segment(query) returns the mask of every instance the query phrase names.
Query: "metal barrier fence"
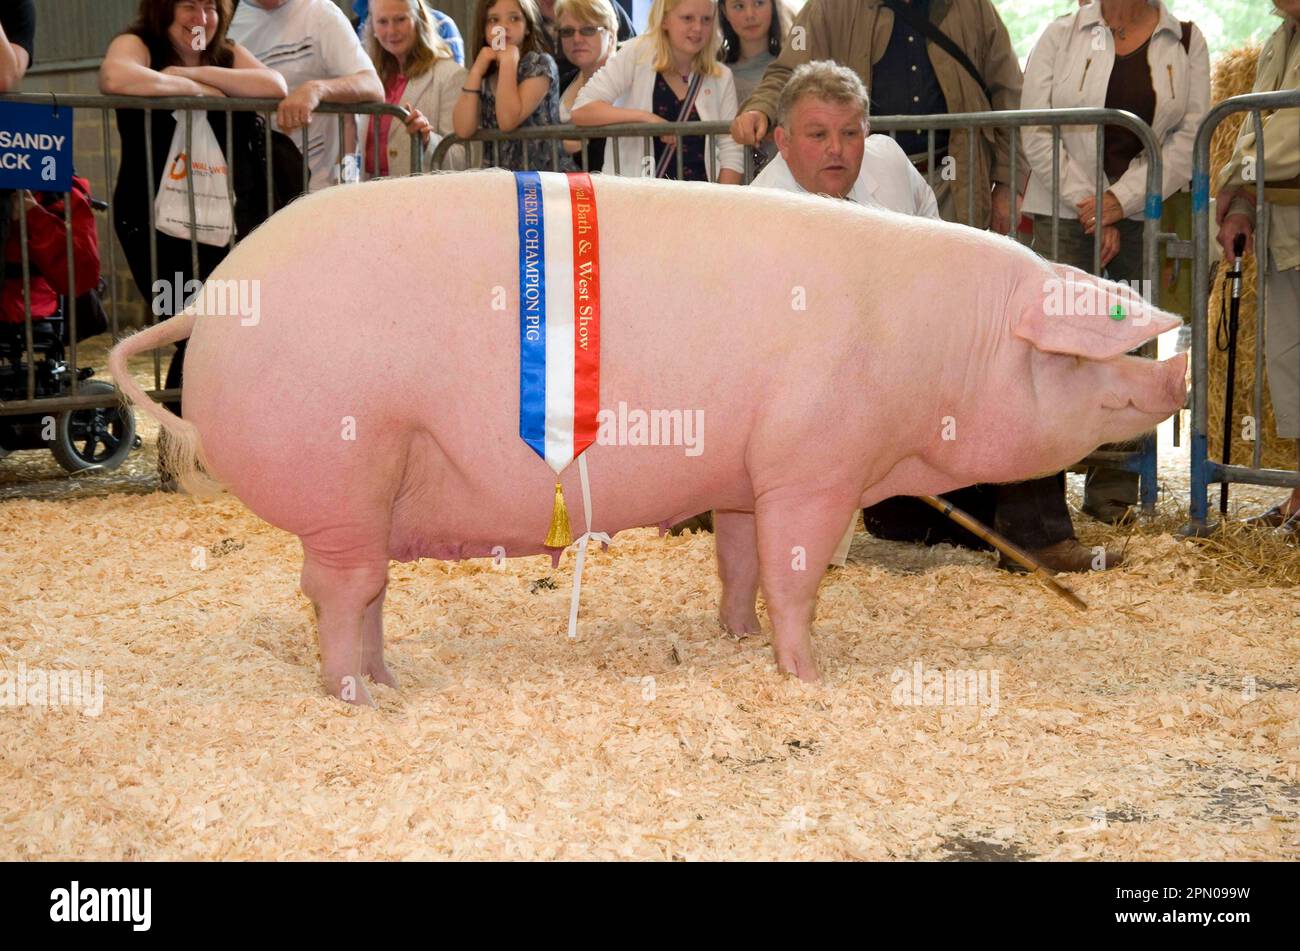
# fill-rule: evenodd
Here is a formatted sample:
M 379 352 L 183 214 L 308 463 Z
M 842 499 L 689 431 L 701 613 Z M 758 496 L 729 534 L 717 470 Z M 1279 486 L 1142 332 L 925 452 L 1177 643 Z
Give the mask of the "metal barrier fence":
M 935 186 L 936 130 L 967 130 L 969 162 L 974 162 L 977 128 L 1010 128 L 1010 177 L 1015 179 L 1019 164 L 1019 130 L 1025 127 L 1051 127 L 1053 136 L 1053 166 L 1052 197 L 1054 204 L 1060 196 L 1060 130 L 1062 126 L 1096 125 L 1098 152 L 1096 167 L 1098 207 L 1105 190 L 1102 146 L 1105 125 L 1120 125 L 1134 132 L 1154 159 L 1148 164 L 1146 201 L 1147 221 L 1144 233 L 1144 259 L 1149 272 L 1155 269 L 1160 211 L 1162 206 L 1160 151 L 1152 129 L 1136 115 L 1120 110 L 1101 108 L 1071 108 L 1065 109 L 996 111 L 925 116 L 872 116 L 870 122 L 871 131 L 895 135 L 900 131 L 919 130 L 927 131 L 927 183 Z M 591 171 L 589 164 L 588 143 L 593 139 L 642 138 L 647 153 L 652 154 L 652 140 L 665 135 L 704 136 L 710 149 L 716 136 L 728 134 L 730 125 L 727 121 L 699 122 L 631 123 L 602 126 L 558 125 L 515 129 L 507 134 L 498 130 L 481 130 L 466 140 L 452 133 L 442 140 L 431 157 L 432 170 L 439 170 L 451 146 L 471 141 L 491 144 L 494 161 L 500 143 L 512 141 L 551 141 L 551 168 L 558 166 L 563 140 L 579 141 L 580 168 Z M 744 183 L 753 179 L 752 152 L 745 150 Z M 1101 233 L 1094 236 L 1094 271 L 1100 271 Z M 967 224 L 974 219 L 974 189 L 967 189 Z M 1058 253 L 1058 216 L 1053 213 L 1053 258 Z M 611 152 L 614 174 L 622 175 L 621 158 L 617 149 Z M 683 168 L 682 150 L 676 150 L 676 171 L 680 178 Z M 1017 195 L 1012 190 L 1012 230 L 1016 224 Z
M 1250 111 L 1257 130 L 1262 128 L 1260 111 L 1300 106 L 1300 89 L 1277 92 L 1248 94 L 1227 99 L 1210 110 L 1196 133 L 1193 155 L 1193 297 L 1192 344 L 1191 483 L 1188 534 L 1207 533 L 1208 487 L 1210 483 L 1241 483 L 1292 488 L 1300 486 L 1300 472 L 1261 468 L 1262 436 L 1257 430 L 1250 466 L 1228 465 L 1208 458 L 1208 327 L 1210 230 L 1209 209 L 1209 151 L 1212 134 L 1223 119 L 1232 113 Z M 1254 244 L 1257 267 L 1257 307 L 1253 412 L 1257 425 L 1262 419 L 1263 350 L 1266 325 L 1266 296 L 1264 287 L 1268 261 L 1269 205 L 1265 199 L 1266 175 L 1263 135 L 1256 135 L 1254 162 L 1256 223 Z
M 1028 126 L 1052 129 L 1052 258 L 1058 253 L 1061 128 L 1088 124 L 1097 128 L 1096 201 L 1100 209 L 1105 181 L 1102 168 L 1104 125 L 1119 125 L 1134 132 L 1149 156 L 1143 236 L 1144 286 L 1151 289 L 1151 304 L 1158 304 L 1158 241 L 1175 237 L 1158 232 L 1161 207 L 1161 156 L 1153 131 L 1132 113 L 1109 109 L 1056 109 L 918 116 L 872 117 L 872 131 L 895 134 L 906 129 L 927 132 L 927 181 L 935 185 L 936 132 L 967 130 L 968 180 L 973 181 L 978 129 L 1009 128 L 1011 181 L 1018 182 L 1020 130 Z M 157 233 L 153 207 L 158 185 L 153 158 L 152 117 L 155 112 L 185 111 L 186 148 L 192 148 L 194 112 L 225 113 L 226 142 L 232 142 L 234 112 L 255 112 L 264 116 L 268 214 L 274 210 L 271 120 L 279 101 L 206 97 L 175 97 L 8 95 L 2 101 L 101 111 L 102 140 L 110 219 L 115 181 L 108 111 L 129 108 L 144 113 L 145 167 L 149 200 L 150 283 L 158 282 Z M 589 167 L 588 143 L 593 139 L 643 138 L 648 153 L 653 155 L 652 139 L 665 135 L 704 135 L 711 150 L 713 138 L 728 132 L 728 122 L 618 124 L 599 127 L 555 126 L 517 129 L 509 133 L 486 129 L 467 139 L 446 135 L 432 153 L 431 167 L 438 170 L 454 146 L 468 142 L 491 143 L 494 156 L 501 141 L 550 140 L 552 162 L 557 165 L 563 139 L 578 140 L 581 167 Z M 76 306 L 68 299 L 68 395 L 36 397 L 33 334 L 25 217 L 21 216 L 27 374 L 25 398 L 0 402 L 0 417 L 115 405 L 116 396 L 78 394 Z M 1139 450 L 1095 452 L 1079 465 L 1102 464 L 1139 473 L 1142 504 L 1149 512 L 1157 499 L 1155 437 L 1145 437 Z M 322 104 L 317 111 L 339 117 L 339 166 L 346 162 L 344 126 L 348 115 L 370 115 L 376 157 L 381 149 L 379 116 L 389 115 L 401 122 L 407 110 L 384 104 Z M 187 162 L 186 171 L 192 274 L 200 273 L 193 173 Z M 108 313 L 111 335 L 119 336 L 115 245 L 108 241 L 110 286 Z M 153 399 L 174 400 L 181 392 L 162 388 L 160 355 L 155 350 Z M 71 201 L 65 194 L 65 220 L 70 287 L 76 287 L 72 261 Z M 414 135 L 411 139 L 411 168 L 414 175 L 424 171 L 424 151 Z M 309 186 L 308 129 L 304 126 L 299 135 L 304 181 Z M 1014 237 L 1019 219 L 1017 189 L 1012 188 L 1009 236 Z M 1101 228 L 1094 233 L 1094 272 L 1100 274 Z M 228 193 L 234 207 L 234 156 L 228 156 Z M 744 181 L 753 180 L 752 151 L 744 149 Z M 967 223 L 974 219 L 975 188 L 967 188 Z M 616 147 L 611 152 L 614 170 L 621 171 L 621 159 Z M 677 149 L 677 171 L 682 172 L 682 149 Z M 1141 352 L 1154 357 L 1151 344 Z M 232 229 L 230 248 L 238 240 Z M 151 309 L 149 324 L 159 317 Z
M 1060 151 L 1062 126 L 1096 126 L 1095 203 L 1100 210 L 1107 181 L 1103 169 L 1105 125 L 1126 127 L 1140 139 L 1148 157 L 1143 236 L 1143 287 L 1149 289 L 1149 304 L 1159 306 L 1159 242 L 1176 240 L 1177 235 L 1159 231 L 1163 204 L 1161 153 L 1153 130 L 1142 120 L 1130 112 L 1104 108 L 1070 108 L 1064 109 L 998 111 L 924 116 L 873 116 L 870 120 L 871 132 L 925 131 L 927 135 L 926 179 L 934 188 L 936 168 L 935 132 L 967 130 L 968 181 L 973 181 L 978 129 L 1009 128 L 1010 180 L 1016 184 L 1021 160 L 1019 146 L 1020 130 L 1026 127 L 1049 127 L 1052 133 L 1051 230 L 1051 258 L 1057 259 L 1059 248 Z M 579 141 L 579 167 L 590 171 L 588 142 L 593 139 L 642 138 L 648 155 L 653 155 L 653 139 L 666 135 L 690 135 L 706 137 L 706 154 L 711 154 L 715 137 L 729 133 L 728 121 L 618 124 L 603 126 L 552 126 L 515 129 L 507 134 L 497 130 L 481 130 L 467 140 L 450 134 L 436 147 L 430 163 L 437 170 L 450 147 L 461 142 L 490 143 L 495 158 L 500 143 L 510 141 L 551 141 L 552 168 L 558 167 L 563 140 Z M 1137 472 L 1140 480 L 1140 502 L 1144 512 L 1153 512 L 1158 492 L 1155 434 L 1146 435 L 1135 450 L 1098 450 L 1075 468 L 1097 465 Z M 1102 228 L 1094 228 L 1093 273 L 1101 274 Z M 1017 188 L 1012 188 L 1009 234 L 1014 239 L 1019 220 Z M 975 188 L 966 188 L 966 224 L 975 218 Z M 751 149 L 744 149 L 744 182 L 753 181 L 753 166 Z M 619 149 L 608 150 L 614 174 L 622 174 Z M 1146 357 L 1156 356 L 1154 340 L 1138 351 Z M 683 164 L 681 148 L 676 150 L 677 175 L 681 178 Z
M 119 336 L 117 261 L 112 229 L 114 217 L 113 192 L 117 182 L 109 116 L 112 110 L 139 110 L 143 115 L 145 164 L 138 172 L 146 178 L 149 214 L 150 287 L 158 281 L 157 233 L 154 204 L 163 170 L 154 168 L 153 114 L 184 110 L 186 154 L 192 154 L 195 113 L 225 113 L 228 200 L 234 213 L 235 150 L 231 147 L 235 112 L 259 113 L 264 118 L 267 207 L 268 215 L 274 211 L 273 148 L 271 121 L 280 100 L 207 97 L 151 97 L 90 95 L 12 94 L 0 96 L 0 101 L 85 110 L 98 110 L 101 114 L 101 138 L 110 236 L 107 242 L 109 289 L 106 311 L 113 340 Z M 36 344 L 33 325 L 28 227 L 25 214 L 17 217 L 21 245 L 24 310 L 23 336 L 26 383 L 22 398 L 4 400 L 0 394 L 0 417 L 63 413 L 70 410 L 113 407 L 120 401 L 116 393 L 78 394 L 82 373 L 77 361 L 77 309 L 74 293 L 65 300 L 67 369 L 59 372 L 66 380 L 67 395 L 39 396 L 36 391 Z M 370 115 L 376 157 L 381 152 L 379 116 L 389 115 L 400 122 L 408 115 L 404 108 L 380 103 L 356 104 L 321 103 L 316 112 L 336 115 L 339 129 L 339 167 L 348 167 L 345 128 L 350 116 Z M 193 169 L 187 161 L 185 178 L 189 213 L 192 277 L 200 274 Z M 71 193 L 64 193 L 68 287 L 75 292 Z M 154 389 L 148 393 L 154 399 L 175 400 L 181 391 L 162 389 L 160 354 L 154 351 Z M 295 142 L 301 154 L 304 188 L 309 188 L 311 175 L 308 152 L 309 127 L 302 127 Z M 416 172 L 424 171 L 424 151 L 416 137 L 411 137 L 411 168 Z M 229 248 L 239 240 L 232 226 Z M 149 325 L 160 316 L 149 308 Z M 361 177 L 366 163 L 360 161 L 357 173 Z

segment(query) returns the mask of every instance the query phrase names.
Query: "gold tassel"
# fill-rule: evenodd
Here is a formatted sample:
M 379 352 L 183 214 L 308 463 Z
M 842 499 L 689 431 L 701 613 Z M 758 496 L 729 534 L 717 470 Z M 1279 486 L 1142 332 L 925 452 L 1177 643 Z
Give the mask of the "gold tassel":
M 552 548 L 566 548 L 572 543 L 572 539 L 567 510 L 562 491 L 561 483 L 557 480 L 555 488 L 555 498 L 552 519 L 545 543 L 545 547 Z

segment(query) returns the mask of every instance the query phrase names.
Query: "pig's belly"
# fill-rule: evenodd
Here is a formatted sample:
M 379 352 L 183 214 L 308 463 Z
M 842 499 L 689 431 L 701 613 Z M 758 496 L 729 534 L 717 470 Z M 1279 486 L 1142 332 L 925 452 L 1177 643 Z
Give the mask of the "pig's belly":
M 488 454 L 471 452 L 469 465 L 447 464 L 444 450 L 430 434 L 416 434 L 410 453 L 411 461 L 393 502 L 388 557 L 403 561 L 426 557 L 445 559 L 500 556 L 513 557 L 540 554 L 552 519 L 555 477 L 549 467 L 529 449 Z M 724 464 L 717 458 L 688 457 L 680 446 L 593 446 L 586 451 L 592 507 L 592 530 L 609 533 L 640 526 L 666 527 L 674 522 L 711 508 L 752 508 L 754 494 L 742 464 Z M 587 530 L 578 464 L 573 463 L 559 476 L 574 538 Z

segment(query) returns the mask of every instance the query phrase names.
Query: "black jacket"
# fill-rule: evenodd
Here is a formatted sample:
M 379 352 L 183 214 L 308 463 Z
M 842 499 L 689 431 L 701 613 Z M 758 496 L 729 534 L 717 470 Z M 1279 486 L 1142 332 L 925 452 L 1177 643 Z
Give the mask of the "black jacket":
M 177 125 L 169 110 L 152 111 L 152 181 L 148 176 L 145 154 L 144 111 L 123 109 L 116 112 L 121 146 L 121 161 L 114 193 L 114 225 L 119 234 L 149 225 L 149 207 L 165 169 L 173 135 Z M 211 112 L 208 121 L 218 142 L 233 167 L 234 217 L 237 237 L 243 238 L 268 217 L 266 169 L 266 131 L 264 118 L 257 113 L 232 112 L 234 149 L 226 147 L 226 113 Z M 272 133 L 273 173 L 273 210 L 282 207 L 304 190 L 300 152 L 290 139 L 278 133 Z
M 147 301 L 152 299 L 149 221 L 151 204 L 165 168 L 176 123 L 169 110 L 152 111 L 152 182 L 145 159 L 144 111 L 123 109 L 116 112 L 121 146 L 121 163 L 114 192 L 114 227 L 138 289 Z M 233 169 L 234 219 L 237 240 L 244 238 L 268 217 L 266 161 L 266 125 L 262 115 L 246 112 L 232 112 L 233 150 L 226 147 L 226 113 L 210 112 L 210 127 Z M 199 243 L 199 273 L 194 275 L 189 241 L 156 232 L 157 268 L 152 279 L 172 280 L 175 274 L 205 280 L 228 250 Z M 273 210 L 282 207 L 305 190 L 300 152 L 288 137 L 272 132 Z

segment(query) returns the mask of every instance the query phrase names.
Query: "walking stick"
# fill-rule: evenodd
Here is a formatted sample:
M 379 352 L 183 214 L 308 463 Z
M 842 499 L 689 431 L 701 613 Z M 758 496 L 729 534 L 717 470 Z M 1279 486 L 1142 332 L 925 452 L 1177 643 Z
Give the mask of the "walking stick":
M 919 496 L 920 500 L 943 513 L 955 522 L 1026 569 L 1056 593 L 1080 610 L 1087 610 L 1087 604 L 1069 587 L 1056 580 L 1048 569 L 1029 554 L 1005 538 L 945 500 L 932 496 Z
M 1229 465 L 1231 452 L 1232 412 L 1235 384 L 1235 370 L 1241 290 L 1241 261 L 1246 239 L 1244 234 L 1238 234 L 1234 241 L 1232 269 L 1226 274 L 1231 283 L 1231 294 L 1228 313 L 1227 369 L 1223 422 L 1223 466 Z M 1220 484 L 1219 512 L 1226 516 L 1228 508 L 1229 483 L 1226 478 Z M 1223 329 L 1221 317 L 1219 329 Z

